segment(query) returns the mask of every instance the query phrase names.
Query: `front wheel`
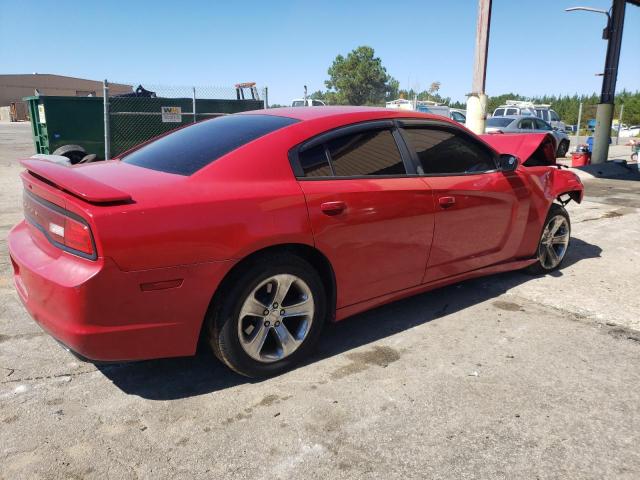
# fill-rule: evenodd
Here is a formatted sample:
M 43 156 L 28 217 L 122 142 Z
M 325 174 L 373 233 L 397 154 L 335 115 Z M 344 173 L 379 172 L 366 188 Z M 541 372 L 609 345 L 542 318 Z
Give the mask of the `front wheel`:
M 563 140 L 560 144 L 557 151 L 557 154 L 556 154 L 558 158 L 564 158 L 566 155 L 569 148 L 569 143 L 567 140 Z
M 215 355 L 234 371 L 249 377 L 262 377 L 276 375 L 290 369 L 307 356 L 317 341 L 325 319 L 327 306 L 325 290 L 319 275 L 309 263 L 297 256 L 276 254 L 248 264 L 235 273 L 215 298 L 213 307 L 207 318 L 208 339 Z
M 538 245 L 537 254 L 537 262 L 526 269 L 531 274 L 537 275 L 551 272 L 559 268 L 565 256 L 569 246 L 570 238 L 570 220 L 567 211 L 561 206 L 556 204 L 552 204 L 546 219 L 542 234 Z

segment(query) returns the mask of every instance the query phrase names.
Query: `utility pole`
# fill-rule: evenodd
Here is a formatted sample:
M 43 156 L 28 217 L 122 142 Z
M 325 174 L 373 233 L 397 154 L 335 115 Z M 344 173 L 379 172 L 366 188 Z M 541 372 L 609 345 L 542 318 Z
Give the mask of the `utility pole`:
M 474 64 L 472 92 L 468 94 L 467 105 L 467 117 L 466 126 L 472 131 L 477 134 L 483 134 L 485 129 L 487 98 L 485 93 L 486 73 L 490 27 L 492 0 L 478 0 L 478 9 Z
M 592 163 L 603 163 L 607 161 L 614 109 L 614 99 L 622 37 L 626 4 L 626 0 L 612 0 L 612 8 L 608 11 L 587 7 L 575 7 L 567 8 L 566 11 L 585 11 L 603 14 L 607 16 L 607 24 L 603 32 L 603 39 L 608 40 L 600 102 L 597 106 L 592 159 Z M 633 3 L 640 4 L 637 0 L 628 0 Z
M 613 0 L 611 17 L 606 30 L 608 43 L 602 88 L 600 102 L 597 107 L 592 163 L 603 163 L 607 161 L 614 108 L 614 99 L 622 37 L 626 4 L 626 0 Z

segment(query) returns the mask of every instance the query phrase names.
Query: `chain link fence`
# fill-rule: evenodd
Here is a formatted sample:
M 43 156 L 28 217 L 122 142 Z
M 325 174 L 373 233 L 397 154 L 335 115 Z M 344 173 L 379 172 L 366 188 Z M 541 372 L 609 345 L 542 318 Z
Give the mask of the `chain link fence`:
M 111 158 L 148 140 L 180 127 L 206 119 L 244 111 L 266 108 L 266 87 L 260 93 L 255 84 L 240 84 L 234 87 L 143 85 L 137 86 L 131 93 L 116 95 L 109 95 L 108 82 L 104 83 L 105 158 Z

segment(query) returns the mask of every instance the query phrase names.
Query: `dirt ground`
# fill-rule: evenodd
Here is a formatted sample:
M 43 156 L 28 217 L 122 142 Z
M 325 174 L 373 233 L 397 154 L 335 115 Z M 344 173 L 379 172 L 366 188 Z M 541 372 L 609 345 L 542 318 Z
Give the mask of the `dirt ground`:
M 563 269 L 553 275 L 535 278 L 516 272 L 473 280 L 397 302 L 326 328 L 316 355 L 302 368 L 269 380 L 251 381 L 233 374 L 203 350 L 196 357 L 105 366 L 79 362 L 42 331 L 27 315 L 13 289 L 5 236 L 22 215 L 17 159 L 33 151 L 28 124 L 0 124 L 0 479 L 75 478 L 239 478 L 244 479 L 333 478 L 454 478 L 594 478 L 640 479 L 640 247 L 640 180 L 588 180 L 586 202 L 570 206 L 574 239 Z

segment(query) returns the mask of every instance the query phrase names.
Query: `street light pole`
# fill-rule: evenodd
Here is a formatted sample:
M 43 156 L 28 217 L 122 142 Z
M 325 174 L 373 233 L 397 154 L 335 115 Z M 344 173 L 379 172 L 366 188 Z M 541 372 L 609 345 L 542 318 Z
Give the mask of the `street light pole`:
M 575 7 L 565 10 L 570 11 L 581 10 L 606 14 L 608 18 L 607 26 L 603 33 L 603 38 L 608 40 L 607 50 L 600 102 L 597 107 L 596 116 L 596 123 L 592 156 L 592 163 L 603 163 L 607 160 L 614 109 L 615 92 L 625 13 L 626 0 L 613 0 L 610 14 L 606 11 L 585 7 Z
M 487 98 L 485 91 L 487 62 L 492 0 L 478 0 L 478 10 L 474 65 L 472 92 L 468 94 L 467 105 L 467 113 L 466 126 L 472 131 L 477 134 L 483 134 L 485 129 Z

